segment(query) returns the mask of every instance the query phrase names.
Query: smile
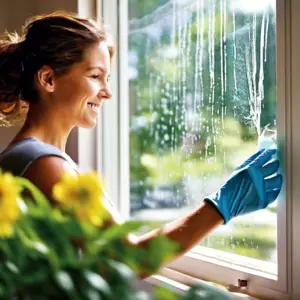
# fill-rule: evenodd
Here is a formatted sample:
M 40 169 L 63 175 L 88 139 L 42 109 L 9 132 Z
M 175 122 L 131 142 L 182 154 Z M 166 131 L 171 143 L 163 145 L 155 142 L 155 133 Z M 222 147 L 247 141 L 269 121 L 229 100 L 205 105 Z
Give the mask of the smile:
M 98 110 L 100 106 L 99 104 L 91 103 L 89 102 L 87 105 L 94 111 L 98 111 Z

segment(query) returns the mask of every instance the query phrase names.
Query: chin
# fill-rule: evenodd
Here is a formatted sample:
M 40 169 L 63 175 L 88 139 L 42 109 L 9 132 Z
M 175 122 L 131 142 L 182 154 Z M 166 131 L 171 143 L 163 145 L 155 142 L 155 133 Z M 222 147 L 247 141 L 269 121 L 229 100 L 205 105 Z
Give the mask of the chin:
M 90 129 L 94 128 L 97 124 L 97 120 L 96 119 L 94 120 L 85 120 L 85 122 L 80 122 L 80 125 L 79 123 L 78 127 L 83 128 Z
M 97 123 L 95 122 L 96 123 L 85 125 L 87 126 L 80 126 L 87 129 L 91 129 L 96 127 Z

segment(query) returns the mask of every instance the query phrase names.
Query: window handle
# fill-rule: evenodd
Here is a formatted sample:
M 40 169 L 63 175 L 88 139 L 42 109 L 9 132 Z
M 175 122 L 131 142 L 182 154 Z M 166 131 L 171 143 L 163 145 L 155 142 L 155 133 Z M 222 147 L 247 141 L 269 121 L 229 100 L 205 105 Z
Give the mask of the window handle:
M 236 285 L 230 285 L 226 288 L 231 292 L 247 294 L 248 284 L 248 280 L 242 279 L 238 279 L 238 283 L 236 287 Z

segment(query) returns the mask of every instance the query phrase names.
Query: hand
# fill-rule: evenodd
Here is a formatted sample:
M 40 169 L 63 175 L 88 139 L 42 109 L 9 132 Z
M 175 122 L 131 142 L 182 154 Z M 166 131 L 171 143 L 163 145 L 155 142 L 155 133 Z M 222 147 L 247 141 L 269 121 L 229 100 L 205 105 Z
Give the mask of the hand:
M 282 184 L 282 175 L 276 174 L 279 168 L 279 161 L 275 160 L 271 162 L 272 156 L 276 153 L 276 149 L 270 150 L 266 150 L 262 149 L 245 161 L 242 165 L 237 168 L 225 184 L 216 192 L 204 199 L 206 201 L 214 205 L 224 219 L 224 224 L 228 223 L 232 218 L 237 216 L 242 215 L 266 208 L 269 204 L 275 201 L 280 192 Z M 272 176 L 271 179 L 267 177 Z

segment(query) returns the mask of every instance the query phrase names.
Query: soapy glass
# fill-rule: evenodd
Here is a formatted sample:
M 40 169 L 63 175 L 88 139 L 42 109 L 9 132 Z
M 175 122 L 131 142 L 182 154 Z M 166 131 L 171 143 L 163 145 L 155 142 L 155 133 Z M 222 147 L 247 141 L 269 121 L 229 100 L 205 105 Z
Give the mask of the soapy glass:
M 277 149 L 277 130 L 273 127 L 272 129 L 269 123 L 268 125 L 266 125 L 261 134 L 258 138 L 258 141 L 257 150 L 266 149 Z M 277 207 L 277 200 L 269 206 L 274 208 L 272 209 L 276 211 Z M 277 158 L 277 154 L 273 157 L 276 158 Z
M 261 134 L 258 138 L 258 141 L 257 150 L 266 149 L 277 149 L 277 133 L 276 129 L 271 127 L 269 123 L 268 125 L 266 125 Z

